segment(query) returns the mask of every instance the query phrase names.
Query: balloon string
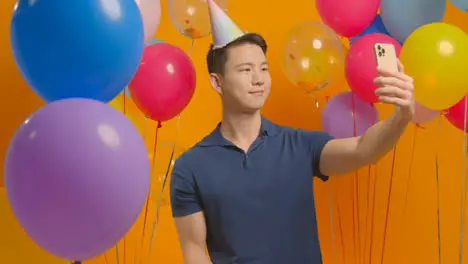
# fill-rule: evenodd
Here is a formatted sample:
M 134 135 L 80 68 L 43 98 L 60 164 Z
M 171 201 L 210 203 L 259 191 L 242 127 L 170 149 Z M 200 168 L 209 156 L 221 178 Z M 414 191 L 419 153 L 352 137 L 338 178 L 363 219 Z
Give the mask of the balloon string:
M 120 263 L 119 254 L 119 249 L 118 244 L 115 245 L 116 259 L 116 263 L 119 264 Z
M 334 249 L 335 258 L 335 262 L 339 261 L 338 260 L 337 254 L 336 235 L 334 228 L 333 215 L 333 195 L 331 183 L 331 179 L 330 178 L 329 185 L 329 192 L 330 212 L 330 223 L 332 234 L 332 245 Z M 339 202 L 338 197 L 336 201 L 337 207 L 337 216 L 338 220 L 340 237 L 343 250 L 343 259 L 345 263 L 345 255 L 344 242 L 342 229 L 342 225 L 339 207 Z M 329 100 L 329 96 L 324 96 L 327 104 Z
M 390 207 L 391 198 L 393 182 L 394 172 L 395 171 L 396 155 L 397 145 L 395 145 L 393 151 L 392 166 L 390 178 L 389 187 L 388 197 L 387 202 L 386 215 L 385 220 L 383 238 L 382 249 L 381 262 L 379 263 L 383 264 L 383 262 L 385 254 L 386 243 L 387 237 L 388 224 Z
M 369 253 L 369 262 L 367 263 L 371 263 L 372 261 L 372 256 L 373 242 L 374 226 L 375 210 L 375 206 L 376 202 L 375 201 L 377 185 L 378 175 L 377 177 L 378 169 L 376 164 L 374 167 L 374 182 L 372 198 L 373 197 L 372 211 L 371 216 L 372 214 L 371 221 L 370 235 L 369 248 L 370 246 Z
M 108 264 L 107 254 L 105 252 L 104 254 L 104 259 L 106 264 Z
M 125 236 L 123 241 L 124 243 L 124 251 L 123 256 L 124 254 L 123 260 L 124 258 L 123 263 L 125 264 L 126 262 L 126 247 L 127 249 L 126 242 L 126 238 Z
M 359 175 L 358 170 L 355 170 L 355 175 L 353 179 L 354 185 L 353 193 L 353 216 L 357 230 L 358 231 L 354 230 L 355 238 L 355 242 L 357 238 L 356 248 L 357 246 L 357 251 L 356 256 L 358 260 L 360 259 L 360 255 L 361 251 L 360 246 L 360 223 L 359 218 L 360 214 L 359 205 L 359 178 L 358 180 Z M 353 134 L 355 138 L 357 135 L 356 114 L 354 93 L 352 94 L 352 106 L 353 128 Z M 356 206 L 356 210 L 355 212 L 354 207 L 355 206 Z M 357 204 L 355 205 L 354 204 L 355 202 Z
M 195 43 L 195 39 L 193 37 L 191 43 L 191 44 L 187 53 L 187 54 L 189 57 L 192 53 Z
M 440 197 L 439 176 L 439 150 L 436 146 L 435 164 L 436 174 L 436 189 L 437 209 L 437 232 L 438 252 L 438 263 L 440 264 L 441 262 L 441 224 L 440 203 Z M 437 138 L 440 136 L 441 118 L 441 114 L 438 119 L 437 126 L 436 136 Z
M 126 112 L 126 97 L 127 97 L 125 93 L 125 91 L 124 89 L 123 96 L 123 113 L 125 116 Z
M 333 218 L 333 203 L 331 187 L 331 180 L 330 178 L 327 187 L 328 187 L 329 205 L 329 211 L 330 223 L 332 239 L 332 245 L 334 252 L 334 263 L 337 263 L 338 259 L 337 258 L 337 249 L 335 239 L 334 223 Z
M 460 213 L 460 223 L 459 246 L 459 263 L 462 264 L 463 262 L 463 255 L 464 233 L 464 223 L 465 211 L 466 189 L 466 170 L 467 146 L 467 116 L 468 100 L 468 96 L 465 97 L 464 116 L 464 130 L 463 128 L 464 133 L 462 161 L 462 179 L 461 190 Z
M 410 158 L 409 165 L 408 176 L 406 184 L 405 200 L 404 201 L 402 218 L 402 222 L 404 233 L 405 236 L 407 234 L 406 229 L 406 222 L 405 220 L 407 216 L 407 212 L 409 198 L 410 186 L 412 178 L 412 174 L 414 166 L 414 162 L 415 152 L 416 147 L 418 130 L 422 129 L 426 129 L 420 124 L 415 122 L 414 130 L 412 138 L 412 142 Z M 401 245 L 404 246 L 404 244 Z
M 331 178 L 328 182 L 328 186 L 329 206 L 329 213 L 331 230 L 332 240 L 332 245 L 334 252 L 334 262 L 337 263 L 338 263 L 337 251 L 335 231 L 334 229 L 333 212 L 333 203 L 332 188 L 331 184 L 332 180 Z M 329 97 L 330 96 L 325 96 L 326 103 L 328 103 Z
M 179 134 L 180 126 L 181 115 L 179 113 L 176 125 L 176 134 L 175 139 L 173 143 L 172 149 L 170 157 L 165 174 L 162 186 L 157 204 L 156 213 L 152 226 L 151 236 L 150 237 L 150 245 L 149 249 L 148 256 L 151 254 L 152 248 L 153 243 L 159 221 L 159 214 L 163 198 L 164 191 L 167 184 L 167 180 L 169 175 L 174 157 L 176 145 L 176 142 Z
M 147 132 L 147 123 L 148 119 L 145 115 L 143 122 L 143 136 L 144 142 L 146 142 Z
M 416 143 L 418 131 L 421 127 L 417 124 L 415 124 L 414 130 L 412 138 L 411 152 L 410 156 L 409 167 L 408 176 L 406 184 L 406 188 L 404 204 L 403 209 L 402 223 L 404 223 L 404 219 L 406 218 L 407 208 L 409 196 L 409 188 L 411 181 L 412 177 L 412 173 L 414 165 L 414 159 L 415 155 Z
M 365 225 L 364 238 L 364 242 L 363 255 L 365 255 L 366 254 L 368 235 L 369 218 L 369 214 L 372 210 L 369 210 L 371 202 L 370 203 L 371 195 L 370 197 L 371 189 L 370 185 L 371 181 L 371 173 L 372 165 L 369 165 L 368 168 L 367 187 L 366 207 Z M 374 114 L 372 123 L 374 126 L 377 122 L 377 118 Z M 370 103 L 371 108 L 374 108 L 374 104 Z M 365 257 L 362 258 L 365 259 Z
M 369 253 L 371 255 L 372 247 L 373 224 L 373 217 L 374 219 L 373 212 L 374 214 L 375 196 L 375 185 L 376 177 L 375 179 L 375 174 L 374 172 L 374 177 L 370 176 L 372 175 L 372 166 L 369 166 L 368 171 L 369 178 L 368 183 L 368 205 L 366 215 L 366 229 L 365 234 L 364 255 L 364 263 L 365 263 L 367 248 L 369 245 Z M 374 187 L 371 193 L 371 179 L 375 180 L 374 181 Z M 371 197 L 373 198 L 372 205 L 371 207 Z M 369 258 L 372 257 L 369 255 Z M 370 263 L 370 259 L 369 260 L 369 264 Z
M 369 211 L 370 203 L 370 193 L 371 187 L 370 189 L 371 175 L 371 167 L 369 164 L 368 169 L 367 185 L 366 204 L 366 209 L 365 222 L 364 239 L 363 258 L 364 259 L 365 259 L 366 249 L 367 249 L 368 227 L 369 216 L 370 210 Z
M 344 242 L 343 230 L 341 217 L 341 213 L 340 206 L 338 200 L 339 202 L 339 191 L 337 194 L 337 214 L 339 227 L 339 231 L 341 239 L 341 244 L 343 251 L 343 264 L 346 264 L 346 254 Z
M 145 208 L 144 219 L 142 232 L 141 247 L 141 252 L 143 249 L 143 247 L 145 235 L 147 220 L 149 206 L 149 202 L 151 195 L 151 188 L 150 188 L 146 199 Z M 157 126 L 155 132 L 154 143 L 153 152 L 153 156 L 151 168 L 151 174 L 153 174 L 155 167 L 156 154 L 158 138 L 158 133 L 160 128 L 162 127 L 161 122 L 158 121 Z M 137 263 L 136 260 L 135 263 Z

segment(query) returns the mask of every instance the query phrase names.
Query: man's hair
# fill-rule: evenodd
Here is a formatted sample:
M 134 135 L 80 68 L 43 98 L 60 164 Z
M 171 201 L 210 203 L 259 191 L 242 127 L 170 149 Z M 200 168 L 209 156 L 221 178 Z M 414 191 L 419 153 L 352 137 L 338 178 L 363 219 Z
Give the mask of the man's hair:
M 259 46 L 263 51 L 266 55 L 267 50 L 267 46 L 266 42 L 263 37 L 258 34 L 252 33 L 248 33 L 231 42 L 225 46 L 221 48 L 213 49 L 213 45 L 211 45 L 207 56 L 208 73 L 215 73 L 220 75 L 224 75 L 224 66 L 228 59 L 228 49 L 234 47 L 239 46 L 245 44 L 251 44 Z

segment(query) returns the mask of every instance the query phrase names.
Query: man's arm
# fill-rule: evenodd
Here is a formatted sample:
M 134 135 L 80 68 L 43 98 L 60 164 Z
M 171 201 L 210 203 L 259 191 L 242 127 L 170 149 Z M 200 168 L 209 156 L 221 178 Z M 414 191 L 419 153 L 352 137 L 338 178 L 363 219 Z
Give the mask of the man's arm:
M 379 69 L 380 76 L 374 81 L 381 87 L 375 91 L 381 102 L 395 105 L 396 109 L 391 117 L 374 125 L 365 132 L 362 136 L 358 137 L 330 140 L 324 147 L 321 153 L 319 166 L 320 172 L 326 175 L 337 175 L 351 172 L 363 166 L 375 163 L 393 148 L 404 131 L 407 125 L 411 120 L 414 114 L 413 83 L 412 79 L 403 73 L 403 68 L 400 63 L 398 73 L 392 73 Z
M 184 259 L 185 264 L 210 264 L 212 263 L 206 253 L 206 225 L 204 217 L 202 212 L 198 212 L 187 216 L 179 217 L 175 217 L 175 222 L 178 235 Z
M 363 136 L 340 139 L 333 139 L 326 144 L 322 151 L 320 161 L 320 171 L 326 175 L 337 175 L 351 172 L 363 166 L 373 164 L 377 162 L 381 158 L 392 149 L 406 128 L 408 122 L 395 114 L 388 119 L 379 122 L 367 130 Z
M 175 222 L 179 240 L 183 255 L 185 264 L 210 264 L 212 263 L 206 253 L 206 224 L 194 178 L 192 173 L 182 155 L 176 162 L 173 168 L 171 177 L 170 190 L 172 212 Z

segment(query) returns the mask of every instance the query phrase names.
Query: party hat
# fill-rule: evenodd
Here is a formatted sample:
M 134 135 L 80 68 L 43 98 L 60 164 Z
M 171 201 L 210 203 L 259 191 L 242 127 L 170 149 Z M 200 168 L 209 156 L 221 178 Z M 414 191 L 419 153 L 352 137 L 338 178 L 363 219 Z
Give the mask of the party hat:
M 210 16 L 213 44 L 214 49 L 223 47 L 238 38 L 245 34 L 244 33 L 215 2 L 214 0 L 207 0 Z

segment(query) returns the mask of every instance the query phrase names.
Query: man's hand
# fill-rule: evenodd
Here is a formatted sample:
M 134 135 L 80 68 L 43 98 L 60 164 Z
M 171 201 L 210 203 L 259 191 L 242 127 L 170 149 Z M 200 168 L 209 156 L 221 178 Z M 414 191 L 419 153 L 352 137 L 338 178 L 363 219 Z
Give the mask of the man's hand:
M 404 73 L 403 65 L 398 60 L 398 72 L 390 72 L 384 69 L 378 68 L 377 70 L 380 76 L 375 79 L 373 82 L 381 87 L 376 89 L 375 93 L 378 97 L 380 102 L 396 105 L 396 115 L 403 120 L 409 122 L 413 118 L 415 110 L 414 101 L 414 92 L 413 79 Z

